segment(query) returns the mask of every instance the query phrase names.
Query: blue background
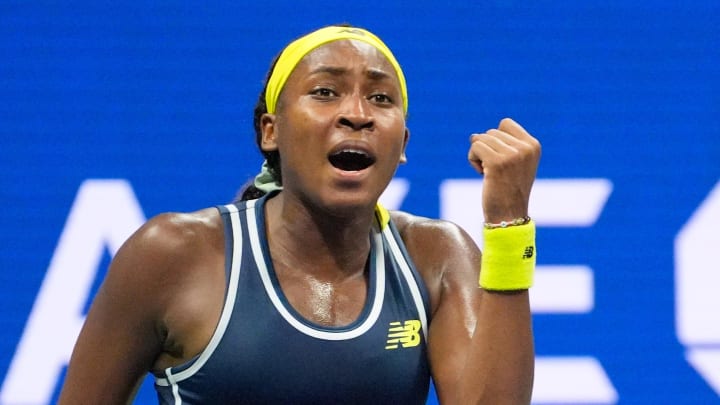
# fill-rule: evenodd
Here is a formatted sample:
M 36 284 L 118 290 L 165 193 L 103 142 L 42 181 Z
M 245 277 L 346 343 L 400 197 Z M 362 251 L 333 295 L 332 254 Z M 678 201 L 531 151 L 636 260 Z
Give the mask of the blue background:
M 544 142 L 539 178 L 608 178 L 614 190 L 594 227 L 549 229 L 538 234 L 546 263 L 589 263 L 595 271 L 595 306 L 593 312 L 577 315 L 534 315 L 538 355 L 587 354 L 599 359 L 624 404 L 719 404 L 717 395 L 687 363 L 675 329 L 673 246 L 674 236 L 720 178 L 720 53 L 720 2 L 521 2 L 517 1 L 459 2 L 280 2 L 127 2 L 15 2 L 0 3 L 0 281 L 0 383 L 4 378 L 80 184 L 88 178 L 122 178 L 130 181 L 147 218 L 164 211 L 188 211 L 228 201 L 256 171 L 261 161 L 253 140 L 252 109 L 271 59 L 290 39 L 329 23 L 347 22 L 373 30 L 392 48 L 403 67 L 409 84 L 411 142 L 408 149 L 409 163 L 397 172 L 412 185 L 401 208 L 421 215 L 439 217 L 439 183 L 448 178 L 476 178 L 466 161 L 468 135 L 495 126 L 502 117 L 511 116 Z M 154 394 L 144 388 L 137 403 L 146 403 Z

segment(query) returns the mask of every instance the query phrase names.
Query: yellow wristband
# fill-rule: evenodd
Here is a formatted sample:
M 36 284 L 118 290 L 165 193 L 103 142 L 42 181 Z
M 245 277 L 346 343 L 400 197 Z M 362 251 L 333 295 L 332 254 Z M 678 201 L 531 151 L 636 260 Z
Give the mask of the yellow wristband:
M 524 290 L 532 286 L 536 260 L 535 237 L 535 224 L 532 220 L 523 225 L 488 229 L 483 229 L 484 244 L 479 281 L 480 288 L 490 290 L 503 291 Z

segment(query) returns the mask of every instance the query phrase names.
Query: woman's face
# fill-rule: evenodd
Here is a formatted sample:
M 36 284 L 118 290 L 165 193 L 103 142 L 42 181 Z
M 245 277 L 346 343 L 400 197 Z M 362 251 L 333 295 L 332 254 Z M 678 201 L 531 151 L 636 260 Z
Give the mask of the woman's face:
M 373 206 L 393 176 L 399 163 L 405 162 L 404 150 L 408 139 L 401 90 L 395 70 L 380 51 L 363 41 L 341 40 L 321 46 L 304 57 L 291 74 L 279 98 L 276 114 L 264 116 L 262 122 L 263 135 L 262 150 L 279 150 L 284 189 L 298 194 L 321 206 L 337 209 L 366 207 Z

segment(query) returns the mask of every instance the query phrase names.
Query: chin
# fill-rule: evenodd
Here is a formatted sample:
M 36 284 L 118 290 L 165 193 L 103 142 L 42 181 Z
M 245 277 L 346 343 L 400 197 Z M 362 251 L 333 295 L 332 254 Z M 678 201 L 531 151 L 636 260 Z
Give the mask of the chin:
M 324 193 L 322 198 L 323 204 L 328 210 L 344 216 L 355 214 L 355 211 L 360 211 L 374 208 L 379 198 L 380 194 L 371 192 L 369 190 L 361 188 L 334 188 Z

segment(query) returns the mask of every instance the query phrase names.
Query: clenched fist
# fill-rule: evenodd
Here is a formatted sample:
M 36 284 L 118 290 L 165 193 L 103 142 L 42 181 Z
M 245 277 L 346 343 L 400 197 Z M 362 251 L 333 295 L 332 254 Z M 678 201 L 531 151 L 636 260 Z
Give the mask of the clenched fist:
M 526 216 L 528 212 L 528 206 L 531 189 L 535 178 L 541 153 L 541 146 L 539 142 L 517 123 L 511 119 L 505 118 L 499 124 L 498 129 L 492 129 L 480 134 L 473 134 L 470 139 L 471 144 L 468 154 L 468 158 L 473 167 L 480 173 L 484 175 L 482 205 L 486 222 L 496 223 Z

